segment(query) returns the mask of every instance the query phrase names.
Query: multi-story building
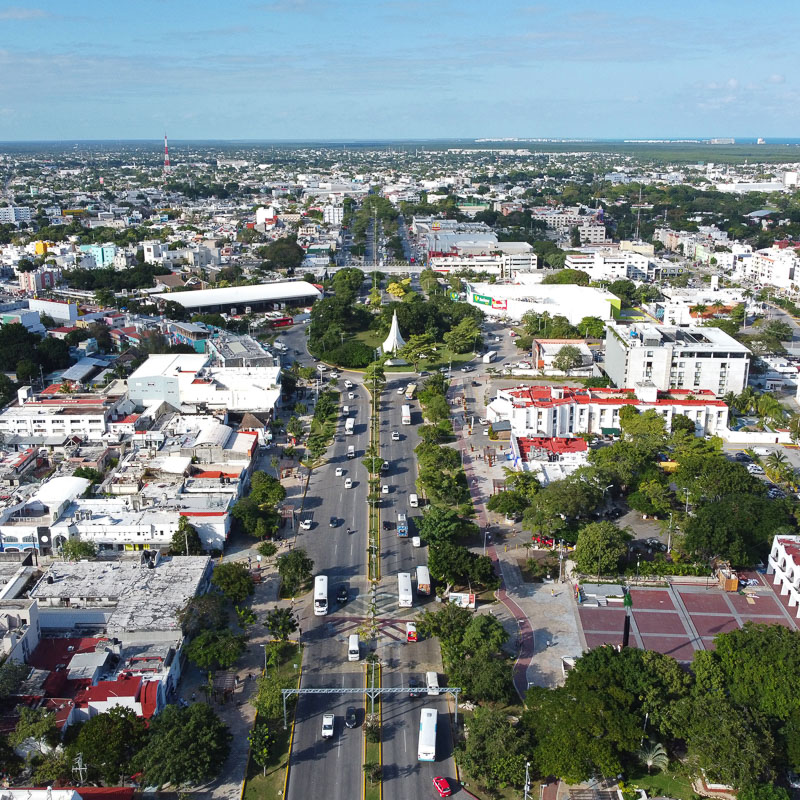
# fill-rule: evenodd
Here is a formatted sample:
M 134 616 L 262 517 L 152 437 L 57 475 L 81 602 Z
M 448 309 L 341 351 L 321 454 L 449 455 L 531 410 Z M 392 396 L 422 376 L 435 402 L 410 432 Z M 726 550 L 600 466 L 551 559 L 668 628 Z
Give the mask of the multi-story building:
M 114 266 L 114 261 L 117 250 L 117 246 L 111 243 L 101 245 L 93 244 L 80 246 L 79 250 L 94 259 L 95 267 L 99 269 L 104 268 L 108 268 Z
M 10 205 L 4 207 L 0 207 L 0 223 L 5 224 L 18 224 L 22 222 L 29 223 L 32 219 L 33 214 L 31 208 L 27 207 L 17 207 Z
M 773 245 L 772 247 L 753 252 L 750 258 L 741 261 L 738 271 L 739 275 L 745 279 L 761 285 L 774 287 L 787 290 L 796 290 L 800 282 L 800 258 L 795 247 Z
M 479 273 L 483 272 L 503 278 L 512 278 L 518 271 L 532 271 L 538 268 L 538 259 L 535 253 L 506 254 L 502 253 L 492 253 L 477 255 L 455 255 L 451 254 L 431 255 L 429 259 L 429 267 L 436 272 L 446 273 L 462 270 L 469 270 Z
M 91 441 L 101 441 L 108 428 L 109 422 L 118 416 L 124 416 L 134 408 L 124 397 L 114 398 L 99 394 L 62 394 L 56 391 L 34 395 L 29 387 L 24 387 L 18 391 L 18 403 L 7 407 L 0 412 L 0 431 L 8 442 L 11 437 L 23 437 L 28 439 L 76 437 Z
M 626 279 L 645 282 L 657 281 L 667 277 L 673 277 L 684 273 L 684 267 L 664 259 L 658 259 L 630 250 L 611 250 L 605 249 L 590 253 L 569 253 L 565 260 L 565 268 L 576 269 L 586 272 L 593 281 Z
M 720 396 L 728 392 L 740 393 L 748 383 L 751 353 L 749 349 L 718 328 L 658 326 L 650 323 L 636 323 L 632 325 L 609 323 L 607 327 L 605 371 L 617 387 L 633 388 L 642 382 L 649 381 L 660 391 L 680 389 L 696 392 L 705 390 Z
M 44 269 L 39 269 L 29 272 L 22 272 L 18 273 L 18 280 L 20 289 L 26 292 L 38 293 L 55 287 L 60 280 L 61 276 L 60 270 Z
M 651 384 L 638 386 L 635 392 L 620 389 L 543 386 L 526 386 L 508 389 L 499 389 L 495 398 L 487 407 L 487 417 L 491 423 L 502 420 L 510 422 L 513 437 L 550 437 L 573 436 L 585 433 L 601 434 L 618 433 L 620 428 L 620 410 L 626 406 L 632 406 L 641 412 L 653 409 L 664 418 L 665 426 L 669 430 L 675 415 L 684 415 L 694 422 L 697 433 L 716 434 L 727 428 L 728 406 L 711 392 L 678 390 L 660 392 Z

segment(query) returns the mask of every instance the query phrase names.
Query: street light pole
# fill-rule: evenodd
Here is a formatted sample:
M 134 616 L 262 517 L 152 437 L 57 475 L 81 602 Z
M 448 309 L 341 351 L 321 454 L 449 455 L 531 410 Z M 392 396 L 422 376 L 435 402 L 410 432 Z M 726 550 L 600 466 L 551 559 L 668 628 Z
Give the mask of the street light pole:
M 264 649 L 264 675 L 266 678 L 267 674 L 267 646 L 268 645 L 264 644 L 259 645 Z
M 688 488 L 684 488 L 684 492 L 686 497 L 685 508 L 685 512 L 688 517 L 689 503 L 689 499 L 690 491 Z

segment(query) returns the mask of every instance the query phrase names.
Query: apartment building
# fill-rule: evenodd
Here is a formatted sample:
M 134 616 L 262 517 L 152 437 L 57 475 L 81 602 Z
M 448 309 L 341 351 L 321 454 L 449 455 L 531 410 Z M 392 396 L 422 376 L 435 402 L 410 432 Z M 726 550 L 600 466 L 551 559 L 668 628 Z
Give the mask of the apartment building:
M 720 396 L 728 392 L 740 393 L 748 383 L 751 351 L 717 327 L 691 327 L 659 326 L 649 323 L 636 323 L 632 325 L 609 323 L 607 327 L 605 371 L 616 386 L 622 388 L 633 388 L 642 382 L 652 382 L 659 391 L 681 389 L 691 391 L 708 391 Z
M 717 434 L 728 427 L 728 406 L 711 392 L 678 390 L 660 393 L 652 383 L 637 385 L 635 392 L 610 388 L 591 389 L 550 386 L 525 386 L 508 389 L 499 389 L 495 398 L 487 407 L 487 417 L 490 422 L 509 421 L 512 435 L 518 437 L 552 437 L 575 436 L 585 433 L 602 434 L 620 433 L 620 411 L 626 406 L 632 406 L 642 413 L 652 409 L 662 416 L 667 430 L 671 429 L 673 417 L 683 415 L 694 421 L 697 434 Z
M 28 207 L 18 207 L 10 205 L 4 207 L 0 207 L 0 224 L 18 224 L 22 222 L 28 223 L 31 222 L 33 215 L 32 209 Z

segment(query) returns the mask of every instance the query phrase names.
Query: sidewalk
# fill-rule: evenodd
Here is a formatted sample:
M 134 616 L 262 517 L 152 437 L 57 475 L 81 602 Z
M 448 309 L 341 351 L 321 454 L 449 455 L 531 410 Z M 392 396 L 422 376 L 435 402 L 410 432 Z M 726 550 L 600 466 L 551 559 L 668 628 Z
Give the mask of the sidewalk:
M 511 624 L 505 623 L 510 634 L 517 636 L 518 654 L 513 673 L 514 686 L 522 698 L 531 684 L 551 688 L 563 684 L 562 657 L 578 657 L 586 647 L 580 628 L 570 582 L 525 583 L 517 560 L 526 557 L 526 551 L 494 542 L 487 545 L 486 552 L 494 563 L 502 582 L 496 596 L 514 620 Z M 491 467 L 471 450 L 469 439 L 465 437 L 457 441 L 456 448 L 460 451 L 476 514 L 476 522 L 483 530 L 489 526 L 489 517 L 485 504 L 491 493 L 492 479 L 505 477 L 501 466 L 507 462 L 497 461 Z

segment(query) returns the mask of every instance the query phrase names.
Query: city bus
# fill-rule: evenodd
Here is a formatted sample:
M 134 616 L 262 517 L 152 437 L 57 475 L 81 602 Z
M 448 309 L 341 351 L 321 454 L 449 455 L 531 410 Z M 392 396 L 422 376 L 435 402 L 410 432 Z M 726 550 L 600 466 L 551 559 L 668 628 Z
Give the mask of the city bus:
M 436 744 L 437 722 L 438 713 L 436 709 L 428 708 L 422 708 L 419 729 L 418 752 L 418 760 L 423 761 L 436 761 Z
M 289 316 L 283 316 L 285 317 L 269 318 L 266 321 L 266 326 L 273 328 L 280 328 L 292 326 L 294 322 L 293 318 Z
M 413 400 L 416 392 L 417 387 L 415 383 L 411 383 L 407 385 L 405 392 L 405 398 L 409 401 Z
M 398 573 L 398 595 L 399 607 L 404 608 L 410 608 L 413 604 L 413 600 L 411 578 L 411 574 L 407 572 Z
M 320 616 L 327 615 L 328 609 L 328 577 L 324 575 L 319 575 L 315 577 L 314 586 L 314 614 Z
M 409 405 L 403 405 L 401 409 L 401 420 L 402 424 L 407 425 L 411 424 L 411 410 Z

